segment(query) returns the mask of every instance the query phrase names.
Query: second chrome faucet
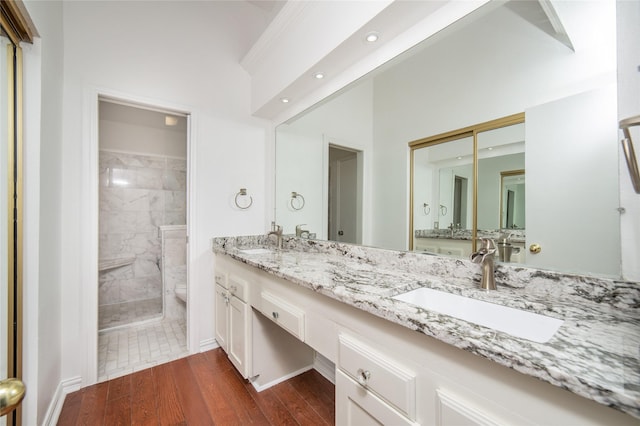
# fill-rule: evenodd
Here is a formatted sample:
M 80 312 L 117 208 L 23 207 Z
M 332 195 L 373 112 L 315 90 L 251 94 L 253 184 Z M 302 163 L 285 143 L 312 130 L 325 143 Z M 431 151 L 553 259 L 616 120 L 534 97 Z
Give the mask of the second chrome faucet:
M 482 238 L 480 248 L 475 252 L 471 254 L 470 259 L 473 262 L 482 265 L 482 276 L 480 285 L 481 289 L 488 290 L 496 290 L 497 288 L 495 283 L 494 268 L 494 256 L 497 249 L 493 240 L 489 238 Z
M 267 235 L 268 237 L 272 235 L 276 235 L 276 245 L 277 249 L 282 249 L 283 243 L 283 233 L 282 226 L 278 225 L 274 222 L 272 222 L 272 229 Z

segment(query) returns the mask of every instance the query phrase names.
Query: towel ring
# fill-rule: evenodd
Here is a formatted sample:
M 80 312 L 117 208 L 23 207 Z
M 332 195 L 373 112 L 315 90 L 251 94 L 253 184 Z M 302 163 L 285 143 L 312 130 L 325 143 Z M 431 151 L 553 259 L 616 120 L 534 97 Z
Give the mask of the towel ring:
M 295 192 L 292 192 L 291 195 L 290 205 L 292 209 L 297 210 L 301 210 L 305 205 L 305 200 L 303 196 L 299 193 Z M 293 202 L 297 200 L 299 204 L 298 208 L 295 206 Z
M 447 211 L 447 207 L 443 205 L 440 205 L 440 212 L 441 216 L 445 216 L 446 215 L 448 210 Z
M 247 196 L 249 197 L 249 203 L 243 206 L 238 202 L 240 196 L 241 197 L 246 197 L 247 193 L 246 188 L 240 188 L 239 192 L 235 195 L 235 204 L 238 208 L 243 210 L 248 208 L 252 206 L 253 200 L 251 196 Z
M 428 203 L 424 203 L 423 206 L 423 210 L 425 215 L 429 215 L 430 213 L 430 208 Z

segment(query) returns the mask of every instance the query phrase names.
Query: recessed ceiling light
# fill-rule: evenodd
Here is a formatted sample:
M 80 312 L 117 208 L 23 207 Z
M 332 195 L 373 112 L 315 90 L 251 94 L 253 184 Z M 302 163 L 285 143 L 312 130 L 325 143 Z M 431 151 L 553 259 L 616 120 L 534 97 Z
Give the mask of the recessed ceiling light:
M 366 41 L 371 43 L 376 42 L 379 38 L 379 34 L 376 32 L 370 32 L 365 35 L 365 39 Z
M 493 150 L 493 147 L 489 147 L 487 148 L 489 151 Z
M 320 79 L 324 78 L 324 73 L 320 72 L 318 72 L 314 74 L 314 76 L 316 79 Z
M 457 159 L 460 160 L 463 158 L 462 156 L 458 156 Z
M 288 103 L 290 101 L 289 98 L 288 98 L 284 97 L 286 98 L 281 98 L 281 102 L 284 103 Z

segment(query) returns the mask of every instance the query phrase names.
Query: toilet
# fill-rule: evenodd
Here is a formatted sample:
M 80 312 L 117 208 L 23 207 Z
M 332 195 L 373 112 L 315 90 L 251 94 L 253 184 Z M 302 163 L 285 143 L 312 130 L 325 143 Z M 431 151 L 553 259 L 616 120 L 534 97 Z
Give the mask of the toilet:
M 187 289 L 185 284 L 178 284 L 175 289 L 175 293 L 176 297 L 185 303 L 187 302 Z

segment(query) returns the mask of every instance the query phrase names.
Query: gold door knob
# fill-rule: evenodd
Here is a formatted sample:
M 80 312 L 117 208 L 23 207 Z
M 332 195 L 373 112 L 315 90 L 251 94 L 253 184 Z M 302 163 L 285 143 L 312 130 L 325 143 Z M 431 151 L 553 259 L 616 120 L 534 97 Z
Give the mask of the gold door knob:
M 0 416 L 3 416 L 13 411 L 21 402 L 25 394 L 26 389 L 24 384 L 18 379 L 11 378 L 0 381 Z
M 541 251 L 541 246 L 538 244 L 531 244 L 529 248 L 530 252 L 534 254 L 540 253 Z

